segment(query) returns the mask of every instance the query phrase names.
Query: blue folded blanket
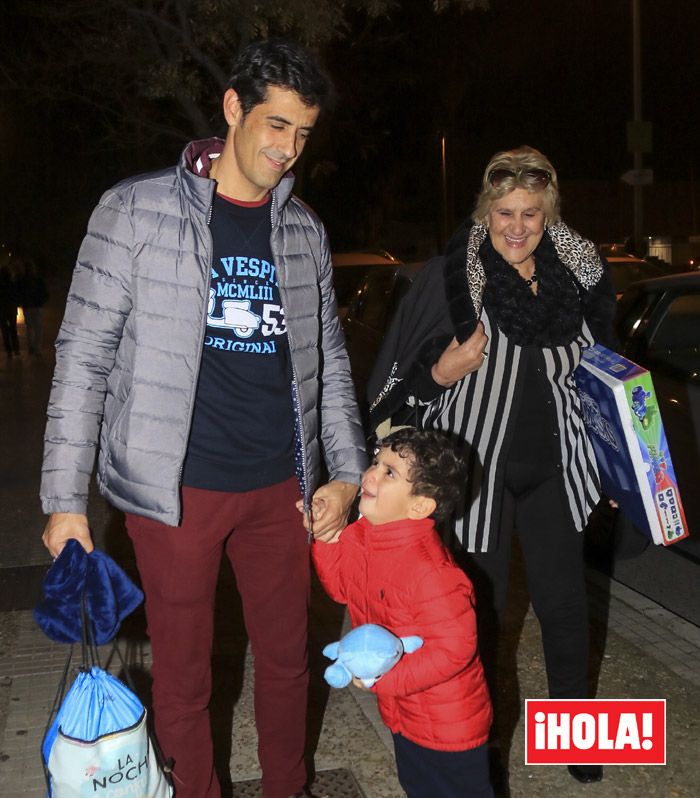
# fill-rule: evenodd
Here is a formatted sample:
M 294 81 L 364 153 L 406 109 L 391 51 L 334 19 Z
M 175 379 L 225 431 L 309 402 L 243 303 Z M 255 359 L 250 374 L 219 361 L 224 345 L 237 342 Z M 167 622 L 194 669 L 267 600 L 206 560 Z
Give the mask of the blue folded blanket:
M 84 595 L 87 616 L 92 621 L 95 644 L 102 645 L 110 641 L 116 634 L 123 619 L 131 613 L 143 600 L 143 594 L 120 567 L 108 555 L 96 549 L 88 554 L 78 541 L 70 539 L 49 569 L 43 581 L 44 598 L 34 610 L 33 614 L 40 628 L 53 641 L 61 643 L 76 643 L 82 639 L 82 616 L 81 601 Z

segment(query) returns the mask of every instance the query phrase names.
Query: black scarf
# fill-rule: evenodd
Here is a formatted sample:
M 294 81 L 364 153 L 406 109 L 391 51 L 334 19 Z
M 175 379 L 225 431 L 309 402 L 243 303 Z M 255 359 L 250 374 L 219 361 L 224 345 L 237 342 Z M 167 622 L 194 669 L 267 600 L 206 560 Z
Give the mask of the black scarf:
M 579 333 L 584 319 L 578 291 L 573 275 L 563 266 L 549 237 L 544 235 L 534 253 L 537 278 L 536 296 L 517 271 L 495 250 L 489 236 L 485 240 L 479 250 L 486 278 L 483 296 L 484 307 L 502 332 L 514 343 L 520 346 L 550 347 L 568 345 Z

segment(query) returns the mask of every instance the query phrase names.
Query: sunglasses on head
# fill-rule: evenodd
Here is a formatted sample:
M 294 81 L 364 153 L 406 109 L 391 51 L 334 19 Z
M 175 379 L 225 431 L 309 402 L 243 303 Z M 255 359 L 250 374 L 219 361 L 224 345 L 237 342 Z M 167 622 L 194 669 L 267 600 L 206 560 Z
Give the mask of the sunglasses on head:
M 516 170 L 505 168 L 494 168 L 488 174 L 488 182 L 493 186 L 497 188 L 505 181 L 509 179 L 513 179 L 524 184 L 529 187 L 540 189 L 546 188 L 550 183 L 552 179 L 551 173 L 545 169 L 537 168 L 520 169 Z

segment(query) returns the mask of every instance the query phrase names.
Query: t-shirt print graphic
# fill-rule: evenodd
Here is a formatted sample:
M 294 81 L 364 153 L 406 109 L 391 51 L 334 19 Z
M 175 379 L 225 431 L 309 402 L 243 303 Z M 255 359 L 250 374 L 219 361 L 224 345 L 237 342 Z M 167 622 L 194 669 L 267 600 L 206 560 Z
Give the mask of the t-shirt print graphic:
M 223 300 L 221 304 L 222 315 L 218 317 L 213 315 L 215 308 L 215 289 L 209 288 L 210 295 L 208 307 L 207 325 L 211 327 L 220 327 L 232 329 L 238 337 L 248 338 L 259 328 L 262 317 L 251 311 L 251 300 Z
M 262 258 L 238 256 L 226 256 L 220 258 L 216 267 L 212 267 L 212 277 L 207 310 L 207 335 L 205 346 L 225 351 L 240 351 L 258 354 L 271 354 L 277 351 L 277 340 L 286 334 L 286 326 L 276 278 L 276 270 L 273 264 Z M 250 343 L 244 344 L 239 339 L 251 339 Z M 222 331 L 217 337 L 216 329 Z

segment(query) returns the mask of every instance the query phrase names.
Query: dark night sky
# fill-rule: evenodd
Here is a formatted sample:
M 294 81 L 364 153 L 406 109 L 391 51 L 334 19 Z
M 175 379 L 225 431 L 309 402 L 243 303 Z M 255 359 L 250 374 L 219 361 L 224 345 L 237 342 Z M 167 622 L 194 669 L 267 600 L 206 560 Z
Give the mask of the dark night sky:
M 626 124 L 633 116 L 631 2 L 591 0 L 529 0 L 493 0 L 490 12 L 477 12 L 458 17 L 430 17 L 424 3 L 404 3 L 400 15 L 377 29 L 377 50 L 341 47 L 334 64 L 350 89 L 357 81 L 351 57 L 370 59 L 376 74 L 386 71 L 390 78 L 361 87 L 369 100 L 364 113 L 354 113 L 350 124 L 363 128 L 372 108 L 384 107 L 379 128 L 387 134 L 367 170 L 355 160 L 342 164 L 339 173 L 364 182 L 366 194 L 376 190 L 376 183 L 386 183 L 397 195 L 429 197 L 433 208 L 439 203 L 439 166 L 438 129 L 447 128 L 449 201 L 453 222 L 469 212 L 484 167 L 493 152 L 526 143 L 543 150 L 553 161 L 562 181 L 609 180 L 626 201 L 620 176 L 632 167 L 632 155 L 627 151 Z M 700 172 L 698 145 L 700 106 L 696 96 L 700 78 L 700 10 L 695 0 L 679 0 L 671 4 L 641 0 L 643 117 L 653 123 L 654 150 L 644 161 L 654 168 L 656 182 L 689 180 L 690 171 Z M 626 214 L 622 211 L 608 230 L 594 230 L 604 237 L 625 234 Z M 324 196 L 320 209 L 340 215 L 342 199 L 333 207 L 333 197 Z M 398 163 L 407 175 L 403 181 L 391 178 L 392 163 Z M 390 35 L 405 30 L 408 40 L 392 42 Z M 595 207 L 583 209 L 582 219 L 595 212 Z M 453 114 L 446 113 L 447 99 L 451 99 Z
M 368 26 L 361 23 L 346 42 L 329 48 L 329 66 L 337 78 L 342 102 L 330 123 L 330 142 L 312 148 L 308 164 L 320 159 L 335 161 L 336 171 L 326 185 L 307 185 L 308 196 L 340 240 L 350 242 L 353 230 L 363 230 L 361 207 L 383 202 L 388 211 L 409 219 L 434 212 L 438 197 L 438 130 L 447 129 L 451 208 L 456 218 L 468 211 L 485 163 L 494 151 L 527 142 L 550 155 L 562 180 L 617 180 L 633 163 L 627 151 L 625 125 L 632 116 L 631 0 L 492 0 L 490 11 L 436 17 L 429 12 L 427 1 L 404 2 L 390 21 Z M 26 246 L 37 236 L 52 235 L 57 213 L 71 229 L 65 251 L 77 244 L 90 209 L 103 189 L 125 175 L 174 162 L 181 145 L 172 142 L 152 153 L 113 153 L 95 144 L 99 123 L 79 106 L 65 110 L 31 105 L 21 96 L 0 96 L 3 198 L 0 208 L 0 232 Z M 655 181 L 699 179 L 700 4 L 695 0 L 640 0 L 642 27 L 643 117 L 653 123 L 654 150 L 644 161 L 655 169 Z M 397 201 L 416 195 L 409 208 Z M 46 253 L 49 247 L 44 237 L 39 246 Z
M 469 146 L 476 142 L 485 154 L 526 141 L 550 154 L 562 173 L 570 177 L 614 177 L 629 166 L 624 127 L 633 114 L 631 1 L 589 0 L 493 0 L 491 11 L 464 15 L 461 19 L 437 20 L 417 34 L 412 57 L 419 59 L 422 46 L 427 47 L 439 63 L 438 73 L 429 75 L 425 93 L 434 90 L 440 74 L 461 75 L 466 89 L 455 132 L 458 140 Z M 642 102 L 644 118 L 653 122 L 655 145 L 651 161 L 665 178 L 686 175 L 692 155 L 697 156 L 700 121 L 700 4 L 695 0 L 675 0 L 671 3 L 641 0 L 642 30 Z M 408 20 L 419 15 L 404 14 Z
M 613 177 L 628 166 L 624 125 L 632 116 L 632 66 L 631 1 L 595 2 L 588 0 L 531 0 L 526 3 L 503 0 L 494 3 L 488 34 L 492 68 L 487 95 L 490 101 L 481 109 L 484 127 L 492 137 L 501 124 L 505 126 L 504 139 L 537 141 L 568 177 Z M 700 127 L 700 105 L 697 94 L 700 71 L 699 50 L 700 14 L 695 0 L 676 0 L 670 3 L 641 0 L 643 117 L 653 122 L 655 144 L 652 162 L 663 176 L 683 176 L 689 164 L 680 151 L 694 148 L 697 158 L 697 133 Z

